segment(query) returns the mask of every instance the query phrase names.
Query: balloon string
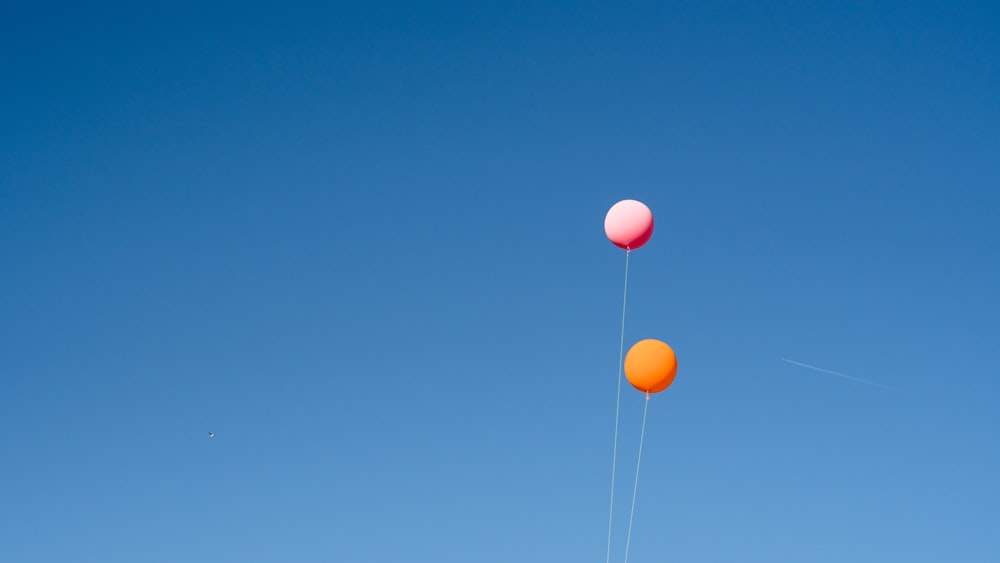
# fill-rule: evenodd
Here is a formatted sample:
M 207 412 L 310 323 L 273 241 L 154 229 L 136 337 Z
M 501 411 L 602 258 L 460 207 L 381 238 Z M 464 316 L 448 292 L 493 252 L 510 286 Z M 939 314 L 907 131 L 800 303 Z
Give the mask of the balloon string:
M 636 468 L 636 472 L 633 493 L 626 544 L 624 563 L 627 563 L 635 505 L 640 463 L 641 459 L 643 440 L 649 401 L 649 394 L 647 391 L 643 417 L 642 428 L 640 436 L 639 449 Z
M 629 261 L 630 250 L 626 249 L 625 273 L 623 298 L 620 345 L 618 367 L 616 407 L 613 449 L 613 457 L 611 477 L 611 488 L 609 516 L 607 552 L 606 563 L 610 562 L 611 545 L 614 499 L 615 477 L 617 449 L 617 445 L 619 430 L 621 386 L 623 363 L 623 352 L 625 325 Z

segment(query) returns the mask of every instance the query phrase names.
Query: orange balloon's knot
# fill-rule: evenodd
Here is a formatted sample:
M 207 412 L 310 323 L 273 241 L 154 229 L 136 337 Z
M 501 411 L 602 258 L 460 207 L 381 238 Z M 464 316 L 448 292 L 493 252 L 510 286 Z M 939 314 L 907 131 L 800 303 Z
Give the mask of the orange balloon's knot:
M 650 394 L 648 390 L 646 393 L 646 400 L 648 401 L 650 398 Z

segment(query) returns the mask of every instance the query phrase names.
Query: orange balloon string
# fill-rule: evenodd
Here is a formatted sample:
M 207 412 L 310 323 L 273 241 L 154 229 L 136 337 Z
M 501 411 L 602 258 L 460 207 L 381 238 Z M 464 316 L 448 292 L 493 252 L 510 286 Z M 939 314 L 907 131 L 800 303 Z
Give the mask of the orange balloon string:
M 644 404 L 644 408 L 636 468 L 635 477 L 629 521 L 626 542 L 624 563 L 627 563 L 628 559 L 631 536 L 637 492 L 638 481 L 646 422 L 648 407 L 649 394 L 647 391 L 647 400 Z

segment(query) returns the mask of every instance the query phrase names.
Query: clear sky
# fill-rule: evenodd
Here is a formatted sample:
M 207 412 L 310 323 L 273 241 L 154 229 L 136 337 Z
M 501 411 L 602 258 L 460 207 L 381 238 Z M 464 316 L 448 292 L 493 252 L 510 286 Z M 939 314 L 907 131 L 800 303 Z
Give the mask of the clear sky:
M 650 401 L 629 562 L 996 562 L 1000 556 L 997 342 L 1000 328 L 1000 6 L 995 2 L 455 2 L 263 4 L 241 2 L 79 7 L 4 4 L 0 20 L 0 560 L 15 562 L 603 562 L 605 558 L 624 255 L 603 236 L 603 214 L 620 198 L 644 200 L 658 221 L 651 242 L 631 255 L 626 346 L 646 337 L 670 342 L 681 364 L 674 386 Z M 622 561 L 643 398 L 624 388 L 612 560 Z M 885 385 L 888 389 L 785 362 L 781 358 Z

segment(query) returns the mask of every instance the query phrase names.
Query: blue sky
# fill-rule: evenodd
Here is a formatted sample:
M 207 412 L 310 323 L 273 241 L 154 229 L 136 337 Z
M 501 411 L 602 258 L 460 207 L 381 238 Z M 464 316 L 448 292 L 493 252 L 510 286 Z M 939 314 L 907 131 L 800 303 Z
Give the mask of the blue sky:
M 626 344 L 655 337 L 672 344 L 681 365 L 674 385 L 650 403 L 629 561 L 995 562 L 1000 513 L 996 347 L 1000 278 L 1000 10 L 989 2 L 672 3 L 370 3 L 320 5 L 6 6 L 0 10 L 0 524 L 0 561 L 302 561 L 604 561 L 624 254 L 603 237 L 603 213 L 620 198 L 642 199 L 657 217 L 653 239 L 631 257 Z M 612 561 L 621 561 L 643 402 L 640 393 L 624 389 Z M 888 390 L 782 362 L 784 358 L 880 383 Z

